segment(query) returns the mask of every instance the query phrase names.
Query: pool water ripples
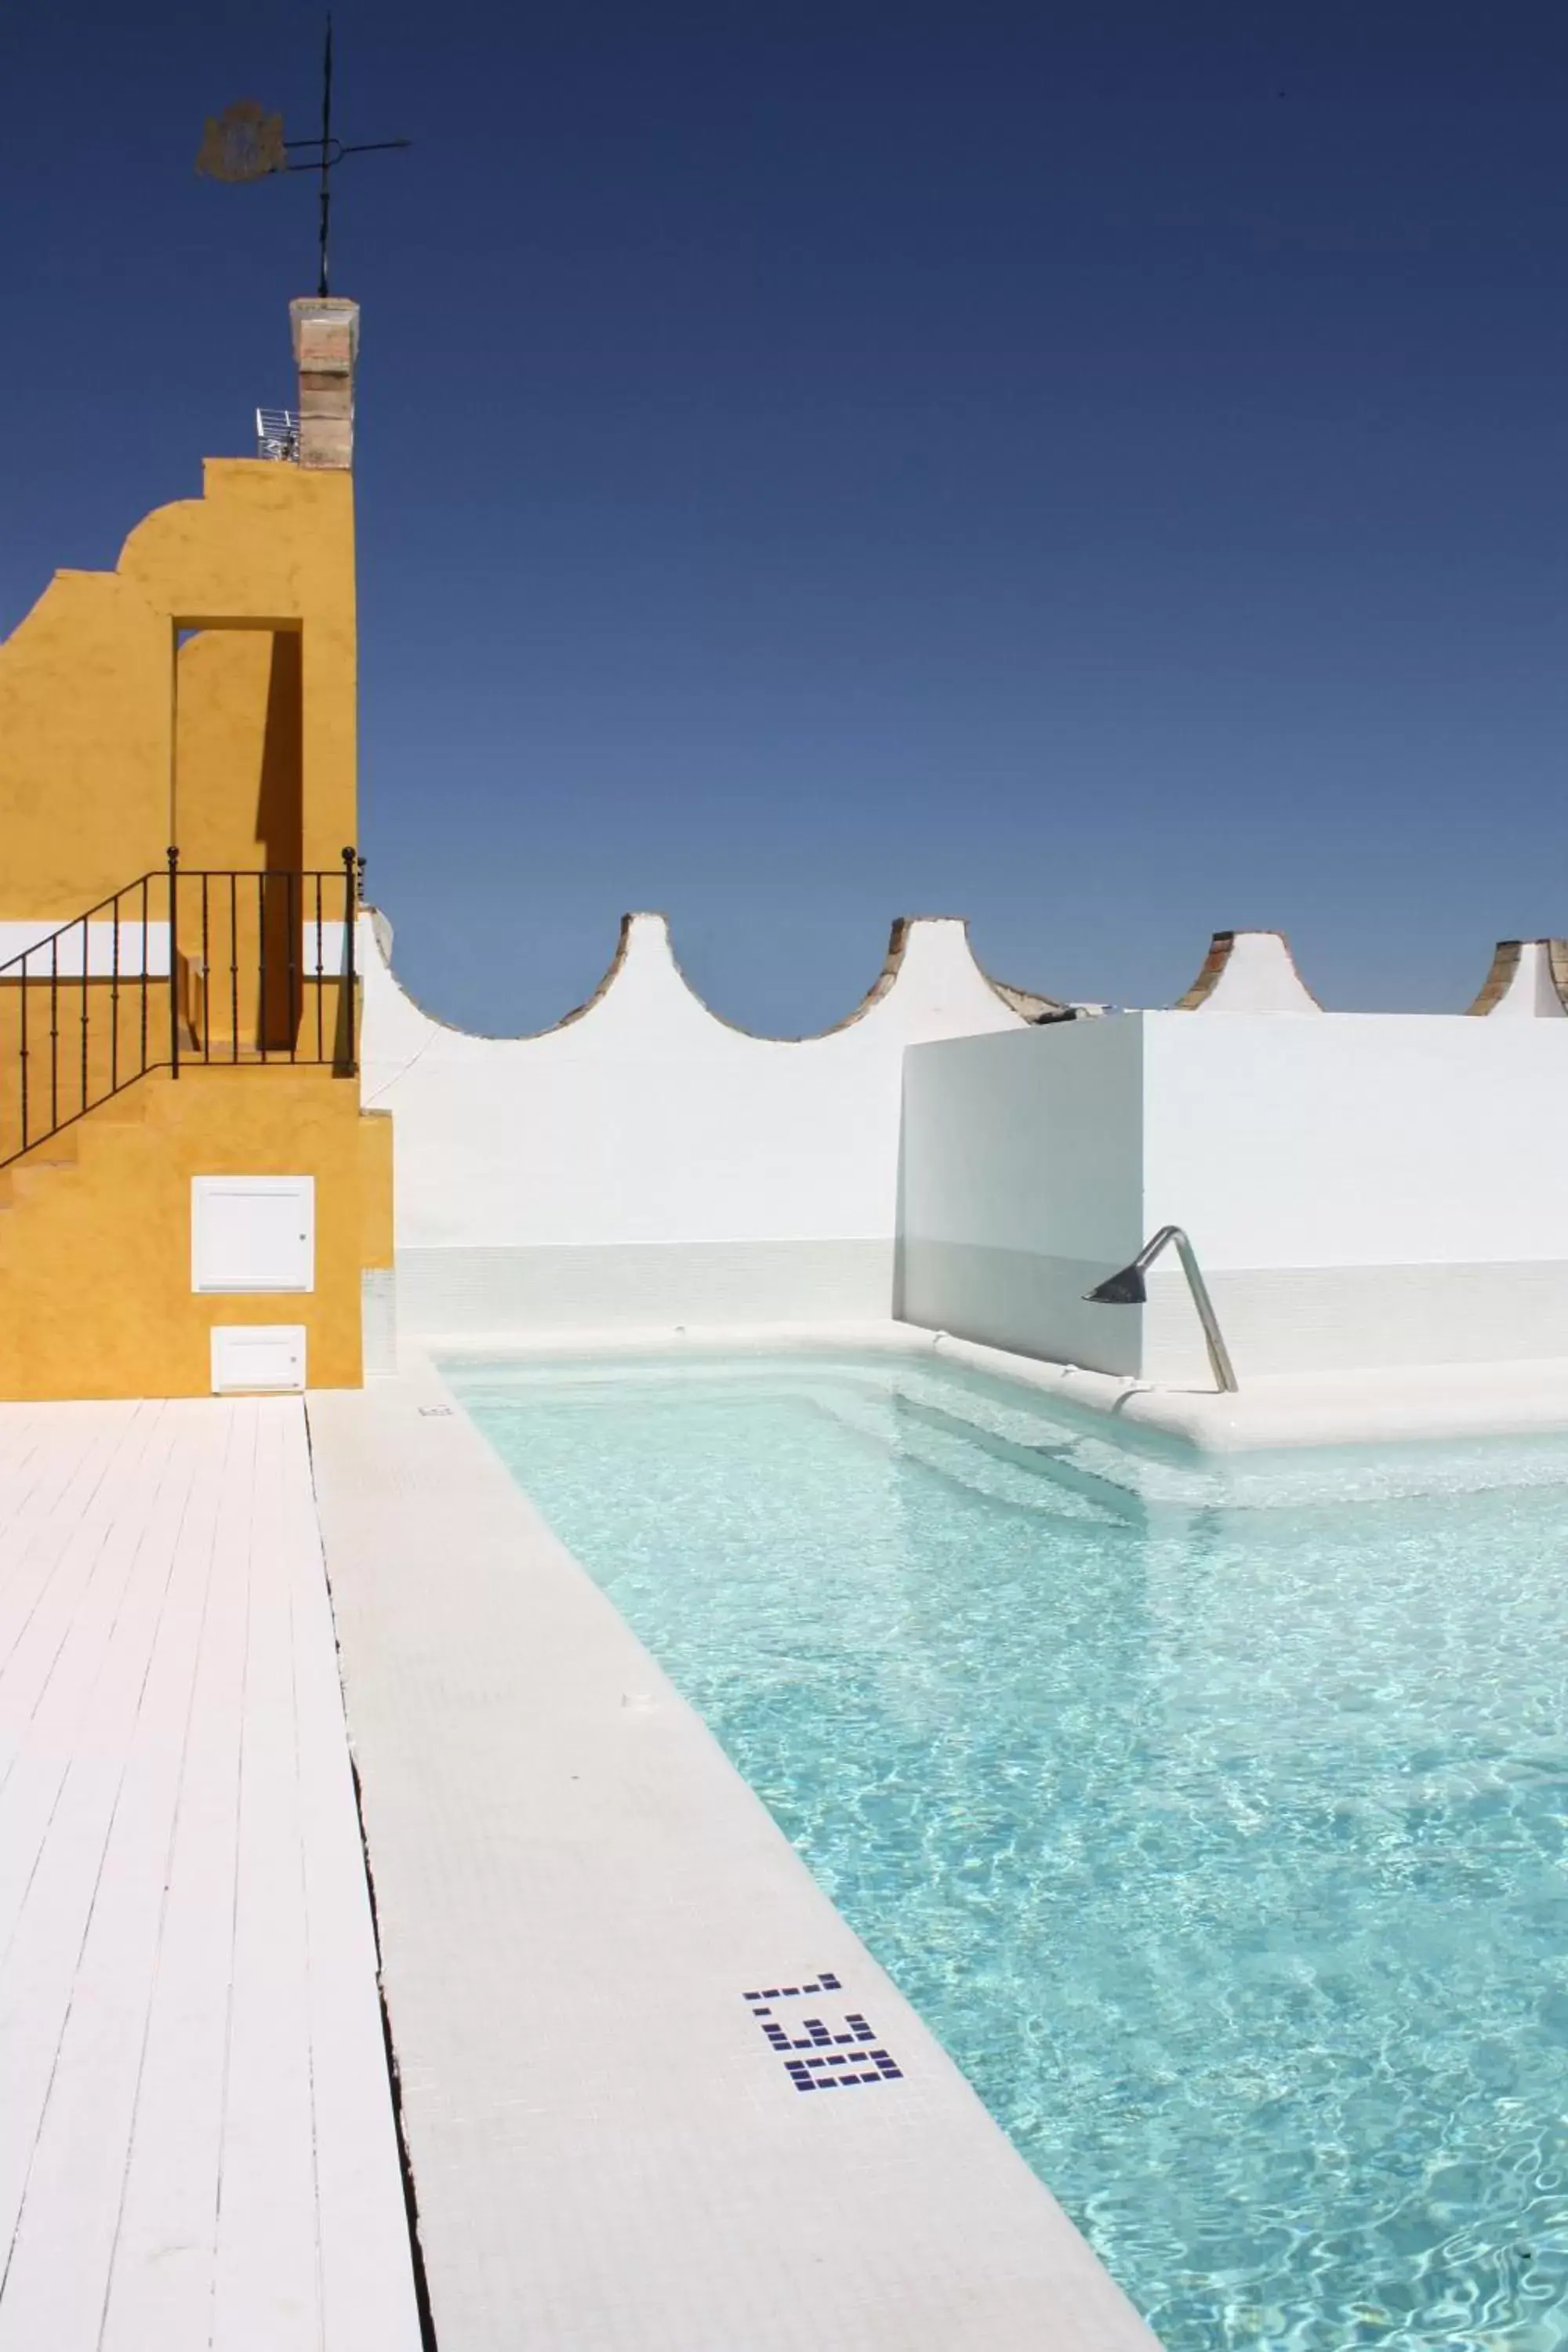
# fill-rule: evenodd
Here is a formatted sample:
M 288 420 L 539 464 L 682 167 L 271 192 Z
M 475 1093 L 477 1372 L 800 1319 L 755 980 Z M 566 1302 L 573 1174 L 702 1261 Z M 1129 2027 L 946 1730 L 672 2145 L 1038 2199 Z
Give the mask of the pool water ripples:
M 1568 1453 L 1430 1455 L 1426 1492 L 1409 1448 L 1381 1486 L 1375 1461 L 1289 1466 L 1283 1499 L 1254 1464 L 1243 1504 L 1204 1466 L 1155 1460 L 1152 1486 L 1037 1398 L 949 1367 L 795 1358 L 584 1374 L 455 1364 L 447 1376 L 523 1486 L 720 1738 L 841 1910 L 901 1986 L 1171 2349 L 1568 2352 Z

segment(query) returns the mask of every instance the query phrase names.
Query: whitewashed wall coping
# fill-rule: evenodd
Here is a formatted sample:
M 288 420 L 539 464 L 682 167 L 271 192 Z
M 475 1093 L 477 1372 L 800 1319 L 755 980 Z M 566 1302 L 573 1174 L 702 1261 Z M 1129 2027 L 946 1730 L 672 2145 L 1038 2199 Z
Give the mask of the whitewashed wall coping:
M 398 1248 L 562 1248 L 634 1244 L 893 1243 L 904 1048 L 912 1042 L 1029 1026 L 1029 1019 L 979 969 L 960 919 L 912 919 L 895 925 L 883 968 L 860 1004 L 826 1034 L 797 1040 L 753 1036 L 720 1018 L 696 995 L 679 969 L 661 915 L 627 916 L 609 972 L 586 1003 L 535 1036 L 486 1038 L 441 1024 L 407 996 L 390 967 L 391 927 L 367 910 L 360 935 L 364 989 L 361 1049 L 364 1103 L 395 1114 Z
M 79 979 L 83 976 L 84 945 L 88 978 L 112 979 L 117 970 L 121 980 L 142 977 L 144 938 L 147 976 L 167 978 L 169 971 L 169 927 L 167 921 L 150 920 L 144 928 L 140 919 L 120 922 L 118 966 L 115 952 L 116 926 L 111 920 L 61 927 L 51 921 L 0 920 L 0 983 L 23 980 Z M 58 935 L 58 944 L 53 948 L 46 944 Z
M 1536 1018 L 1568 1018 L 1568 940 L 1558 939 L 1499 941 L 1484 987 L 1468 1009 L 1473 1015 Z
M 1316 1013 L 1323 1009 L 1301 980 L 1284 933 L 1272 930 L 1216 931 L 1194 983 L 1178 1001 L 1175 1010 L 1238 1013 Z
M 80 980 L 85 963 L 89 979 L 141 979 L 144 942 L 146 977 L 167 979 L 170 966 L 170 927 L 166 919 L 149 920 L 144 929 L 140 919 L 120 923 L 118 961 L 115 951 L 115 924 L 107 921 L 59 926 L 50 922 L 0 920 L 0 984 L 17 981 Z M 346 927 L 342 920 L 323 920 L 318 928 L 312 918 L 302 924 L 298 969 L 300 978 L 338 978 L 345 971 Z M 179 942 L 183 957 L 195 969 L 202 969 L 200 922 L 182 920 Z M 214 962 L 226 970 L 227 925 L 214 953 Z
M 778 1038 L 749 1033 L 714 1013 L 694 991 L 678 962 L 663 914 L 646 912 L 624 916 L 616 953 L 602 982 L 587 999 L 544 1031 L 508 1037 L 484 1035 L 446 1024 L 416 1004 L 392 971 L 393 926 L 380 910 L 367 909 L 362 919 L 362 955 L 367 987 L 365 1059 L 386 1062 L 402 1047 L 423 1050 L 439 1038 L 448 1053 L 560 1045 L 576 1055 L 585 1047 L 614 1051 L 631 1040 L 668 1042 L 700 1037 L 712 1047 L 731 1039 L 737 1051 L 776 1054 L 834 1048 L 850 1034 L 875 1020 L 878 1030 L 942 1036 L 1023 1025 L 1047 1013 L 1065 1010 L 1056 1001 L 991 982 L 974 958 L 963 919 L 917 916 L 894 922 L 883 968 L 861 1002 L 828 1030 L 802 1037 Z

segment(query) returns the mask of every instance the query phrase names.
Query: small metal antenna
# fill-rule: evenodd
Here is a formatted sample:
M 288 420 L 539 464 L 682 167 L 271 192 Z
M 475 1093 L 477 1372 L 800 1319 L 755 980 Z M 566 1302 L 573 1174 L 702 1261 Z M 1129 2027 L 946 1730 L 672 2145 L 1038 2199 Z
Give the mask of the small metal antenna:
M 349 155 L 408 148 L 412 142 L 406 138 L 346 144 L 333 135 L 331 128 L 333 56 L 332 21 L 330 13 L 326 20 L 322 68 L 321 129 L 318 137 L 285 141 L 280 115 L 267 115 L 255 100 L 236 101 L 218 118 L 209 119 L 196 164 L 197 173 L 226 180 L 248 180 L 280 173 L 317 172 L 319 178 L 319 297 L 328 296 L 330 286 L 331 173 Z M 290 162 L 291 155 L 315 147 L 316 156 Z
M 325 298 L 329 292 L 329 248 L 331 187 L 331 112 L 332 69 L 332 25 L 330 12 L 326 20 L 323 59 L 319 207 L 319 238 L 320 258 L 318 295 Z

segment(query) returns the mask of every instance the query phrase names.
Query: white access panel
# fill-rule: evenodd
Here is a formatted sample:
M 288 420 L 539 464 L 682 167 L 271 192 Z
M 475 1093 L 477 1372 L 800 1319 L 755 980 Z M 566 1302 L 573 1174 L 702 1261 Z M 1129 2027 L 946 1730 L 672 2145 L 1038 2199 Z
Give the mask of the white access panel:
M 314 1178 L 308 1176 L 210 1176 L 192 1179 L 192 1288 L 196 1293 L 310 1292 L 314 1287 Z
M 306 1328 L 293 1325 L 216 1326 L 211 1332 L 211 1377 L 213 1393 L 300 1391 L 305 1386 L 306 1359 Z

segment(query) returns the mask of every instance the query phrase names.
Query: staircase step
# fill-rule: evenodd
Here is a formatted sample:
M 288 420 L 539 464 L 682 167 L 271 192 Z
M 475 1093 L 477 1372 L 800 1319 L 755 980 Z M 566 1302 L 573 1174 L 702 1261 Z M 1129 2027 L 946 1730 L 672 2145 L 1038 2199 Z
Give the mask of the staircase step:
M 74 1152 L 37 1152 L 28 1160 L 18 1160 L 5 1171 L 14 1183 L 20 1183 L 27 1176 L 58 1176 L 62 1169 L 73 1169 L 79 1160 Z
M 26 1152 L 6 1164 L 12 1171 L 41 1166 L 57 1166 L 75 1163 L 79 1156 L 80 1139 L 79 1127 L 74 1124 L 31 1145 Z
M 133 1082 L 95 1107 L 88 1116 L 90 1124 L 121 1126 L 144 1123 L 150 1096 L 146 1086 L 139 1082 Z
M 46 1187 L 61 1174 L 77 1172 L 78 1163 L 73 1154 L 69 1159 L 35 1159 L 17 1163 L 7 1171 L 14 1198 L 29 1196 L 41 1187 Z

